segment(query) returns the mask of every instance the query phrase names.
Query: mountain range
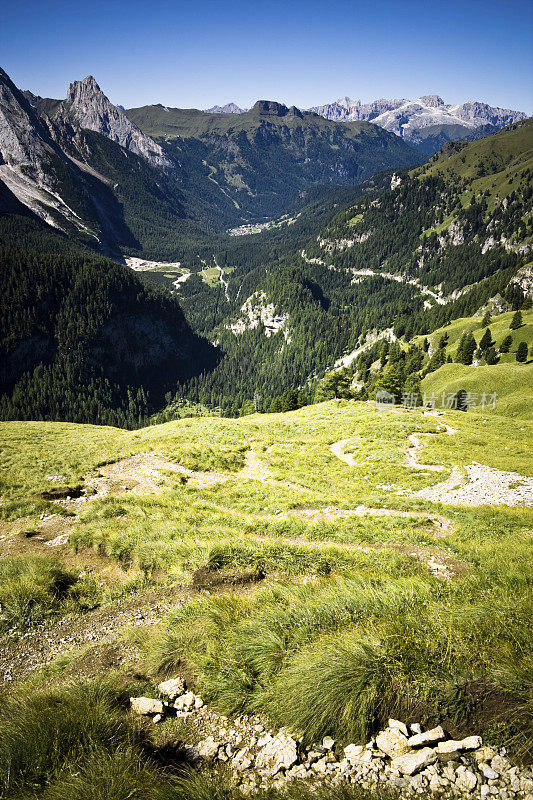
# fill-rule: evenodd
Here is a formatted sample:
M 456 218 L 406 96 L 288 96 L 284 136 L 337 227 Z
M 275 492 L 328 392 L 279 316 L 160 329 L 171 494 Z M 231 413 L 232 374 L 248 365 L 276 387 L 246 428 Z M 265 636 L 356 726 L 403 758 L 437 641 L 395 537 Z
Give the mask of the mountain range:
M 438 95 L 425 95 L 414 101 L 407 99 L 381 99 L 363 104 L 359 101 L 345 97 L 328 104 L 313 107 L 309 110 L 327 119 L 341 122 L 363 120 L 371 122 L 401 137 L 428 155 L 435 153 L 446 141 L 469 140 L 488 135 L 509 124 L 527 118 L 523 112 L 491 106 L 483 102 L 471 101 L 460 104 L 447 105 Z M 232 102 L 224 106 L 214 106 L 205 113 L 246 113 Z
M 0 416 L 68 419 L 135 425 L 176 397 L 236 414 L 257 394 L 266 409 L 285 391 L 308 386 L 329 367 L 385 335 L 410 338 L 477 311 L 489 302 L 517 308 L 531 290 L 530 274 L 533 136 L 531 120 L 517 120 L 494 134 L 469 142 L 448 143 L 428 162 L 403 138 L 367 120 L 340 121 L 264 99 L 244 113 L 212 113 L 153 105 L 128 110 L 112 105 L 91 76 L 71 84 L 63 101 L 20 91 L 3 71 L 0 75 L 0 241 L 3 263 L 4 326 L 1 331 Z M 423 98 L 426 107 L 443 114 L 439 98 Z M 143 270 L 135 275 L 125 264 Z
M 65 101 L 43 98 L 18 90 L 4 71 L 0 73 L 0 179 L 20 202 L 45 221 L 110 253 L 130 249 L 132 253 L 172 259 L 181 254 L 184 239 L 225 232 L 228 227 L 282 215 L 312 186 L 356 185 L 377 171 L 418 162 L 419 154 L 392 134 L 365 122 L 341 124 L 270 101 L 258 101 L 250 111 L 238 116 L 231 114 L 217 115 L 191 110 L 169 109 L 159 105 L 124 111 L 110 103 L 92 76 L 70 84 Z

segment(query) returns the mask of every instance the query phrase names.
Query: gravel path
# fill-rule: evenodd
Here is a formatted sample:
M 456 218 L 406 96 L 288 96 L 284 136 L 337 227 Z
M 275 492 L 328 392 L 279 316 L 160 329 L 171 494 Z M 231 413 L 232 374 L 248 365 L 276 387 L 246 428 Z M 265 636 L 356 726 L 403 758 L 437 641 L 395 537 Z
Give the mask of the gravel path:
M 413 556 L 424 562 L 435 576 L 444 579 L 449 579 L 462 576 L 468 571 L 468 566 L 465 562 L 457 560 L 449 553 L 439 548 L 427 547 L 411 544 L 387 543 L 368 543 L 364 544 L 346 543 L 330 540 L 308 539 L 301 537 L 275 537 L 257 534 L 247 534 L 257 541 L 274 544 L 285 544 L 312 549 L 327 550 L 362 551 L 388 549 L 396 552 Z
M 533 507 L 533 478 L 524 477 L 515 472 L 506 472 L 474 462 L 465 468 L 469 480 L 465 481 L 459 469 L 455 467 L 448 479 L 431 487 L 415 492 L 413 496 L 437 502 L 453 505 L 480 506 L 484 504 Z
M 182 588 L 150 590 L 137 597 L 127 599 L 114 605 L 97 609 L 78 616 L 66 616 L 55 624 L 33 629 L 24 634 L 14 633 L 0 638 L 0 685 L 26 677 L 31 673 L 56 659 L 58 656 L 67 654 L 75 647 L 97 643 L 132 626 L 151 627 L 161 624 L 172 607 L 186 599 L 190 592 Z
M 353 454 L 348 453 L 344 453 L 344 449 L 349 440 L 350 439 L 345 439 L 332 444 L 329 449 L 335 456 L 349 466 L 355 466 L 356 464 Z

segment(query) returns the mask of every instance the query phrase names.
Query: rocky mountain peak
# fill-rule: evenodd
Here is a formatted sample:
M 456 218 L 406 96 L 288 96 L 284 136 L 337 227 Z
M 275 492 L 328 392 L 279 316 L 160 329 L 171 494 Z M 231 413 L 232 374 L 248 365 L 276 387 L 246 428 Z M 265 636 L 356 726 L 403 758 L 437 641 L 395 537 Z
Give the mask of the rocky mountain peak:
M 434 108 L 438 108 L 445 105 L 444 100 L 440 96 L 436 95 L 426 95 L 419 98 L 419 102 L 424 105 L 428 107 Z
M 75 81 L 69 85 L 66 99 L 70 102 L 75 102 L 82 96 L 87 95 L 89 96 L 98 93 L 104 95 L 95 79 L 92 75 L 88 75 L 81 81 Z
M 254 105 L 252 110 L 262 115 L 271 116 L 285 116 L 288 111 L 288 107 L 285 105 L 276 101 L 262 100 L 258 100 Z
M 254 105 L 252 110 L 258 114 L 264 116 L 274 116 L 281 117 L 286 116 L 303 117 L 303 114 L 301 110 L 294 106 L 288 107 L 285 105 L 276 101 L 264 100 L 259 100 Z
M 229 102 L 223 106 L 217 105 L 205 110 L 205 113 L 225 113 L 240 114 L 245 113 L 246 109 L 241 108 L 233 102 Z
M 130 121 L 122 109 L 112 104 L 100 88 L 94 77 L 90 75 L 80 81 L 75 81 L 69 85 L 66 100 L 70 105 L 68 112 L 81 127 L 100 133 L 124 147 L 146 158 L 152 165 L 160 167 L 172 167 L 173 163 L 163 152 L 162 148 Z

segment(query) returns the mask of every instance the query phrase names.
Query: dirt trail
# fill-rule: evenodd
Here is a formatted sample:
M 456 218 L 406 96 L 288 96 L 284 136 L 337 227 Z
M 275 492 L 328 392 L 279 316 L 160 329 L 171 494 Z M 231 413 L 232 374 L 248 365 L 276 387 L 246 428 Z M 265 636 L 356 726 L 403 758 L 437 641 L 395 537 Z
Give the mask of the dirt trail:
M 96 644 L 101 640 L 119 633 L 125 628 L 133 626 L 150 627 L 161 624 L 171 608 L 188 596 L 187 590 L 182 588 L 157 588 L 110 606 L 96 609 L 79 616 L 66 616 L 55 624 L 31 630 L 17 638 L 7 636 L 0 640 L 0 685 L 26 676 L 79 646 Z
M 344 453 L 344 448 L 350 439 L 344 439 L 330 445 L 329 449 L 335 456 L 349 466 L 355 466 L 356 464 L 353 454 Z
M 318 540 L 299 537 L 279 537 L 256 534 L 247 534 L 257 541 L 272 544 L 284 544 L 312 549 L 327 550 L 363 551 L 388 549 L 399 553 L 411 555 L 424 562 L 435 576 L 447 580 L 463 576 L 468 570 L 468 565 L 464 562 L 456 559 L 449 553 L 438 548 L 420 546 L 411 544 L 389 543 L 368 543 L 364 544 L 346 543 L 329 540 Z
M 428 471 L 441 472 L 448 471 L 447 467 L 439 465 L 427 464 L 420 463 L 419 456 L 422 445 L 421 437 L 435 436 L 445 432 L 448 435 L 454 435 L 457 431 L 445 423 L 441 423 L 445 431 L 438 431 L 435 433 L 413 433 L 408 436 L 408 441 L 410 445 L 410 449 L 407 455 L 406 462 L 410 468 Z
M 361 505 L 354 509 L 341 509 L 334 507 L 296 509 L 289 511 L 287 515 L 316 520 L 332 520 L 344 518 L 371 516 L 381 517 L 386 516 L 398 518 L 409 518 L 428 519 L 437 529 L 439 535 L 446 535 L 456 531 L 457 525 L 445 516 L 424 511 L 401 510 L 385 508 L 377 508 Z
M 287 481 L 280 481 L 273 478 L 271 473 L 267 466 L 262 462 L 258 456 L 253 450 L 248 450 L 245 456 L 245 465 L 241 471 L 236 476 L 245 480 L 254 480 L 271 485 L 307 492 L 312 491 L 306 487 Z

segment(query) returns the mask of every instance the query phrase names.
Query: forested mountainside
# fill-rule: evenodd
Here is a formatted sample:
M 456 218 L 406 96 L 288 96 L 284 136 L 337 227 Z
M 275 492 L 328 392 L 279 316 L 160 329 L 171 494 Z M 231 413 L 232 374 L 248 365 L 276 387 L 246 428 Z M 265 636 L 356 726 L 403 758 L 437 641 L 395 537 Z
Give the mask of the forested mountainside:
M 216 214 L 212 224 L 220 231 L 222 226 L 236 225 L 238 220 L 247 221 L 280 216 L 308 188 L 319 185 L 344 186 L 357 184 L 375 173 L 388 168 L 411 165 L 421 160 L 421 156 L 397 137 L 376 126 L 363 122 L 344 124 L 329 121 L 315 114 L 270 101 L 258 101 L 250 111 L 240 114 L 225 114 L 151 106 L 126 110 L 129 119 L 144 132 L 155 139 L 184 172 L 184 190 L 197 192 L 214 204 Z
M 233 298 L 236 284 L 246 289 L 237 293 L 237 308 L 211 332 L 224 355 L 216 371 L 193 382 L 192 396 L 203 402 L 219 402 L 231 409 L 258 394 L 267 402 L 294 386 L 305 387 L 307 377 L 321 373 L 325 367 L 379 337 L 384 330 L 409 340 L 417 333 L 429 333 L 454 318 L 471 315 L 494 297 L 502 309 L 520 306 L 532 286 L 528 274 L 511 286 L 519 270 L 531 260 L 532 224 L 533 124 L 528 121 L 516 124 L 489 139 L 449 147 L 425 167 L 393 177 L 393 188 L 370 196 L 363 192 L 358 200 L 343 211 L 288 264 L 268 270 L 268 275 L 252 289 L 242 276 L 228 275 L 228 291 Z M 231 400 L 225 387 L 231 386 L 236 394 Z
M 532 121 L 519 122 L 487 139 L 447 146 L 425 166 L 411 168 L 417 157 L 401 139 L 367 122 L 335 122 L 264 100 L 244 114 L 210 114 L 152 106 L 125 112 L 111 105 L 92 78 L 70 86 L 67 101 L 49 100 L 22 93 L 1 73 L 0 242 L 3 246 L 6 324 L 3 334 L 2 415 L 115 422 L 132 426 L 167 403 L 185 399 L 234 415 L 251 403 L 264 410 L 290 389 L 311 397 L 316 380 L 339 359 L 369 346 L 386 332 L 406 340 L 434 330 L 451 319 L 472 314 L 494 297 L 518 308 L 531 288 L 527 279 L 509 289 L 519 269 L 530 261 L 533 152 Z M 148 264 L 138 275 L 99 256 L 103 252 L 121 260 L 133 256 L 173 262 Z M 243 223 L 281 212 L 270 229 L 251 235 Z M 228 225 L 237 223 L 232 236 L 224 232 Z M 81 320 L 78 331 L 67 316 Z
M 212 369 L 219 355 L 205 340 L 195 336 L 187 325 L 177 299 L 164 292 L 143 286 L 134 274 L 113 262 L 91 256 L 39 253 L 2 247 L 0 253 L 0 418 L 5 419 L 44 419 L 93 422 L 134 427 L 165 402 L 164 395 L 197 371 Z
M 186 250 L 202 247 L 213 234 L 224 234 L 229 227 L 282 215 L 309 189 L 320 186 L 354 186 L 377 171 L 419 163 L 419 155 L 397 137 L 371 124 L 357 123 L 347 126 L 274 103 L 259 103 L 233 127 L 229 123 L 236 115 L 171 110 L 151 107 L 128 114 L 111 103 L 91 76 L 70 85 L 65 100 L 46 99 L 18 89 L 4 71 L 0 70 L 0 180 L 21 203 L 42 219 L 103 254 L 116 256 L 123 252 L 147 258 L 178 261 Z M 135 123 L 135 118 L 158 137 L 157 142 Z M 165 113 L 167 126 L 151 120 Z

